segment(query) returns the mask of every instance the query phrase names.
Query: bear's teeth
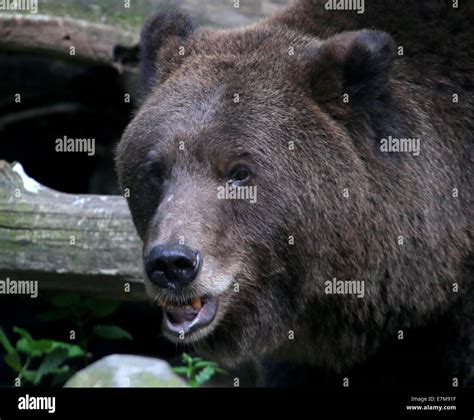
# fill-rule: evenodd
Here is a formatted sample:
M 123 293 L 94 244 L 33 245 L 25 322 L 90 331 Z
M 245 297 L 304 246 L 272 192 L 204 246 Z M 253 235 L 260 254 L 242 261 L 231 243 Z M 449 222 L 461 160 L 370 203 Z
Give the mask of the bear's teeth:
M 196 297 L 195 299 L 194 297 L 191 303 L 191 306 L 196 310 L 200 310 L 202 306 L 202 301 L 200 297 Z
M 159 305 L 164 308 L 166 308 L 167 304 L 167 300 L 165 299 L 161 299 L 163 300 L 159 300 Z

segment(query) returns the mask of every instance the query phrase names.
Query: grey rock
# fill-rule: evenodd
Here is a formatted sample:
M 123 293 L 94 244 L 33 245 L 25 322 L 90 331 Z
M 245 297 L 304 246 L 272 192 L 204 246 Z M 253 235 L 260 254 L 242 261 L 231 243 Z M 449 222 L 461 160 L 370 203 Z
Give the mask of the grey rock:
M 174 373 L 168 363 L 162 360 L 153 358 L 130 355 L 111 355 L 105 357 L 94 363 L 84 369 L 79 371 L 68 380 L 64 387 L 174 387 L 187 387 L 186 382 Z

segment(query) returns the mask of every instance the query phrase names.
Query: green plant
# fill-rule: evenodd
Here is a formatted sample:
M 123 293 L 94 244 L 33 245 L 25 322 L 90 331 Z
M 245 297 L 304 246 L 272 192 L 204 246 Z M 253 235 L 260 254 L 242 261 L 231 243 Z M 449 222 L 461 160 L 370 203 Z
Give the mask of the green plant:
M 173 368 L 174 372 L 184 375 L 191 387 L 197 387 L 201 386 L 207 382 L 217 373 L 226 374 L 226 371 L 218 367 L 217 363 L 204 360 L 198 357 L 193 357 L 183 352 L 182 357 L 184 365 Z
M 20 335 L 14 347 L 1 327 L 0 328 L 0 343 L 4 348 L 6 353 L 4 359 L 6 364 L 17 373 L 20 379 L 38 385 L 45 375 L 52 375 L 54 385 L 64 382 L 74 371 L 69 365 L 65 364 L 67 360 L 85 356 L 85 352 L 77 345 L 57 341 L 48 339 L 33 339 L 31 335 L 24 329 L 14 326 L 13 331 Z M 37 361 L 37 368 L 32 370 L 31 365 L 35 358 Z
M 42 320 L 53 321 L 65 319 L 71 320 L 75 326 L 78 334 L 79 345 L 87 352 L 89 347 L 89 343 L 93 336 L 109 340 L 117 340 L 122 339 L 133 340 L 132 335 L 119 326 L 113 325 L 96 324 L 97 321 L 108 317 L 117 311 L 120 305 L 119 301 L 94 298 L 95 297 L 86 297 L 75 294 L 59 294 L 51 297 L 50 302 L 53 308 L 41 315 Z
M 52 307 L 40 315 L 41 320 L 48 321 L 70 320 L 77 332 L 78 345 L 47 339 L 35 339 L 24 329 L 15 326 L 13 331 L 21 336 L 14 346 L 0 326 L 0 343 L 5 351 L 5 363 L 18 374 L 19 379 L 39 385 L 44 377 L 48 375 L 52 376 L 52 385 L 58 385 L 64 382 L 75 372 L 74 368 L 65 363 L 68 359 L 83 358 L 83 364 L 87 365 L 92 356 L 88 351 L 90 341 L 94 336 L 106 340 L 118 340 L 123 339 L 134 340 L 130 333 L 118 326 L 114 325 L 103 324 L 102 320 L 112 315 L 120 307 L 120 302 L 111 300 L 100 299 L 71 294 L 58 294 L 51 297 L 49 301 Z M 32 364 L 38 367 L 33 369 Z

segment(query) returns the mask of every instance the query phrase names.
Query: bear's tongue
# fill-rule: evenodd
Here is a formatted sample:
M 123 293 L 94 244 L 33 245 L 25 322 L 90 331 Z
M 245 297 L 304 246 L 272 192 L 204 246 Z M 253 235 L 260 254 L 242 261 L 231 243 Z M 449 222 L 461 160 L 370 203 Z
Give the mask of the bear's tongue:
M 166 310 L 168 316 L 170 320 L 173 324 L 182 324 L 187 321 L 191 321 L 195 319 L 199 311 L 196 310 L 190 306 L 182 306 L 180 307 L 168 307 Z
M 190 304 L 183 305 L 179 306 L 170 305 L 166 306 L 165 310 L 170 320 L 174 324 L 184 324 L 186 321 L 189 322 L 194 320 L 203 306 L 202 298 L 194 298 Z
M 195 298 L 181 305 L 168 304 L 165 302 L 160 302 L 161 305 L 164 311 L 164 328 L 169 332 L 173 334 L 189 333 L 190 332 L 195 331 L 208 325 L 213 321 L 217 313 L 219 300 L 218 297 L 207 296 L 204 298 Z

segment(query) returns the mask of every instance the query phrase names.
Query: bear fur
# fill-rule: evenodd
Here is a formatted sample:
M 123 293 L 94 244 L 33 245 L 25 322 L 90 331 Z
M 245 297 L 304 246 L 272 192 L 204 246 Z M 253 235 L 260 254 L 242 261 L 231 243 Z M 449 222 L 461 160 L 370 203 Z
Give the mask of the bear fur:
M 328 10 L 323 0 L 302 0 L 276 15 L 248 27 L 225 30 L 196 28 L 183 12 L 172 10 L 150 19 L 143 29 L 141 45 L 142 103 L 119 144 L 116 160 L 121 186 L 129 192 L 128 200 L 135 225 L 144 243 L 144 256 L 153 245 L 181 240 L 204 255 L 202 269 L 197 279 L 181 294 L 146 283 L 151 299 L 160 300 L 210 294 L 219 295 L 219 310 L 211 327 L 183 341 L 227 366 L 258 359 L 264 385 L 301 384 L 342 386 L 341 377 L 352 377 L 352 384 L 437 383 L 450 385 L 453 378 L 472 385 L 474 344 L 472 223 L 474 118 L 474 6 L 460 1 L 458 9 L 449 1 L 384 0 L 368 3 L 363 14 L 348 10 Z M 257 187 L 258 201 L 217 199 L 217 189 L 226 183 L 234 166 L 244 164 L 250 174 L 247 184 Z M 327 293 L 328 280 L 363 281 L 364 296 Z M 419 139 L 419 153 L 381 151 L 381 140 L 386 139 Z

